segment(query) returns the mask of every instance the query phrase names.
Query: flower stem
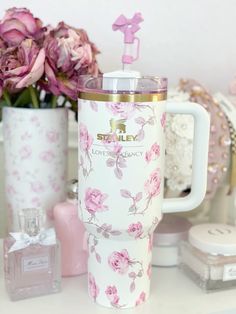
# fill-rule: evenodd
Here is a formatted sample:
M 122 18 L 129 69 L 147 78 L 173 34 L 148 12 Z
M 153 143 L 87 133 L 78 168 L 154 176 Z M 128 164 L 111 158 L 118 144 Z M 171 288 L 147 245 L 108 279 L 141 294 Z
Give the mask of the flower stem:
M 12 106 L 11 100 L 8 92 L 7 91 L 3 91 L 3 95 L 6 102 L 8 106 Z
M 39 104 L 35 89 L 34 88 L 31 84 L 28 88 L 29 88 L 31 98 L 33 107 L 35 108 L 39 108 Z
M 52 104 L 52 108 L 56 108 L 57 106 L 57 96 L 56 95 L 52 95 L 52 99 L 51 104 Z

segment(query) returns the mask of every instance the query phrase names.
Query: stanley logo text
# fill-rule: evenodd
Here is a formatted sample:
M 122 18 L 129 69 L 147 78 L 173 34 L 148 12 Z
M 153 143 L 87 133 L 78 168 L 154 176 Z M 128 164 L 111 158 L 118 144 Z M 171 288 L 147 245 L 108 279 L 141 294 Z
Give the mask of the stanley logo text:
M 101 133 L 97 134 L 97 140 L 104 141 L 136 141 L 137 139 L 137 135 L 130 135 L 126 134 L 126 123 L 125 125 L 126 120 L 125 119 L 113 120 L 115 119 L 110 119 L 110 133 L 102 134 Z

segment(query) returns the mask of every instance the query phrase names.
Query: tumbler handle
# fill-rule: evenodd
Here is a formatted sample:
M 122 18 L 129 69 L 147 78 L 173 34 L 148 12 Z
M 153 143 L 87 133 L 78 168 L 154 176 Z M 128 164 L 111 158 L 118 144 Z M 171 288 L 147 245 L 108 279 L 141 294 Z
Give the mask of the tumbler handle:
M 207 176 L 208 154 L 209 137 L 210 125 L 210 116 L 205 109 L 198 104 L 191 102 L 183 102 L 183 103 L 171 101 L 167 101 L 166 110 L 167 113 L 178 114 L 191 114 L 194 118 L 194 129 L 193 150 L 192 173 L 192 177 L 191 192 L 185 197 L 164 199 L 163 204 L 163 213 L 180 212 L 189 211 L 195 208 L 200 205 L 203 200 L 205 196 L 207 184 Z

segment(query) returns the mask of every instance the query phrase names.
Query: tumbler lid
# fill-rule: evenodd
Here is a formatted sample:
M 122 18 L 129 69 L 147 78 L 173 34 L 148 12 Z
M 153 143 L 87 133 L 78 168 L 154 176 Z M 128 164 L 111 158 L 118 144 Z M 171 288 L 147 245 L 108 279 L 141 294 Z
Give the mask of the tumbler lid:
M 152 76 L 132 77 L 106 77 L 102 76 L 94 77 L 88 75 L 79 77 L 79 98 L 84 100 L 114 102 L 155 102 L 167 99 L 167 86 L 168 82 L 167 78 L 164 78 Z M 104 85 L 104 80 L 107 82 Z

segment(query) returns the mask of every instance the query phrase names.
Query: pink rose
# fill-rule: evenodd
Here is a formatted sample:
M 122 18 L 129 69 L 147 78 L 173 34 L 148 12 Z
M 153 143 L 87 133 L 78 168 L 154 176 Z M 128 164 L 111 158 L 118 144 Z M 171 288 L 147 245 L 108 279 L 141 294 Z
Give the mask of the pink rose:
M 163 128 L 165 127 L 166 123 L 166 113 L 163 113 L 161 119 L 161 124 Z
M 145 159 L 147 163 L 148 162 L 149 163 L 152 159 L 152 152 L 151 151 L 147 151 L 145 155 Z
M 161 181 L 160 170 L 159 168 L 155 170 L 154 170 L 151 174 L 149 178 L 145 183 L 145 190 L 150 197 L 154 197 L 158 195 L 159 195 L 161 187 Z
M 136 306 L 137 306 L 143 303 L 144 301 L 145 303 L 146 296 L 145 292 L 142 292 L 136 302 Z
M 59 95 L 63 94 L 77 101 L 79 82 L 79 76 L 83 74 L 91 74 L 95 76 L 99 73 L 96 57 L 98 51 L 94 44 L 90 42 L 88 36 L 84 30 L 71 27 L 62 22 L 60 22 L 55 29 L 52 29 L 46 37 L 44 44 L 46 52 L 46 58 L 45 69 L 46 79 L 43 84 L 45 89 L 55 95 Z
M 143 227 L 141 223 L 142 222 L 136 222 L 138 223 L 133 223 L 129 225 L 127 233 L 128 231 L 129 235 L 136 237 L 134 238 L 139 238 L 143 231 L 142 229 Z
M 58 132 L 51 130 L 52 131 L 48 131 L 46 135 L 47 138 L 50 143 L 54 143 L 58 141 L 59 137 L 59 136 Z
M 80 136 L 80 146 L 83 151 L 88 151 L 90 148 L 93 142 L 93 137 L 90 135 L 89 134 L 87 128 L 84 124 L 81 123 L 79 128 Z
M 31 190 L 36 193 L 42 193 L 44 191 L 44 187 L 42 183 L 38 181 L 33 181 L 35 182 L 31 182 Z
M 150 279 L 151 278 L 152 268 L 151 263 L 149 263 L 147 271 L 147 275 L 149 278 Z
M 155 156 L 159 156 L 160 154 L 160 146 L 156 143 L 155 143 L 151 146 L 151 150 Z
M 135 104 L 133 103 L 120 103 L 114 102 L 116 103 L 110 102 L 109 101 L 106 105 L 107 108 L 113 115 L 117 115 L 122 118 L 127 119 L 131 118 L 134 115 L 135 111 Z
M 117 294 L 117 288 L 114 286 L 108 286 L 106 290 L 105 289 L 105 294 L 106 294 L 108 299 L 109 299 L 112 304 L 117 305 L 119 302 L 119 296 Z
M 91 273 L 88 273 L 88 287 L 90 295 L 95 301 L 99 293 L 99 289 L 95 281 L 95 279 Z
M 120 252 L 115 251 L 109 256 L 108 261 L 109 266 L 116 272 L 120 274 L 125 274 L 128 270 L 130 264 L 130 260 L 128 252 L 126 249 L 125 249 Z
M 148 248 L 148 252 L 151 252 L 152 251 L 153 243 L 153 234 L 151 235 L 149 235 Z
M 40 154 L 40 159 L 45 162 L 50 163 L 54 160 L 55 156 L 55 154 L 51 151 L 45 151 Z
M 145 160 L 149 163 L 150 161 L 154 160 L 158 157 L 160 156 L 160 146 L 156 143 L 154 143 L 151 147 L 151 149 L 150 150 L 146 152 L 145 156 Z
M 32 148 L 29 146 L 23 146 L 20 150 L 20 155 L 21 159 L 28 159 L 32 154 Z
M 32 39 L 26 39 L 16 47 L 11 47 L 6 49 L 2 54 L 0 60 L 0 77 L 3 81 L 3 89 L 7 89 L 11 93 L 13 93 L 36 82 L 40 79 L 43 74 L 44 70 L 45 52 L 43 48 L 41 50 Z
M 102 192 L 101 191 L 97 189 L 87 188 L 85 195 L 85 204 L 86 208 L 89 213 L 94 214 L 97 212 L 101 212 L 106 211 L 109 209 L 107 205 L 104 205 L 104 201 L 107 199 L 108 195 L 106 194 L 102 194 Z
M 7 44 L 12 46 L 15 45 L 19 45 L 24 39 L 29 38 L 35 39 L 37 40 L 41 39 L 45 30 L 42 26 L 42 23 L 40 19 L 34 17 L 32 13 L 28 9 L 24 8 L 11 8 L 6 11 L 5 15 L 0 23 L 0 36 Z
M 3 91 L 3 82 L 0 77 L 0 99 L 2 97 Z

